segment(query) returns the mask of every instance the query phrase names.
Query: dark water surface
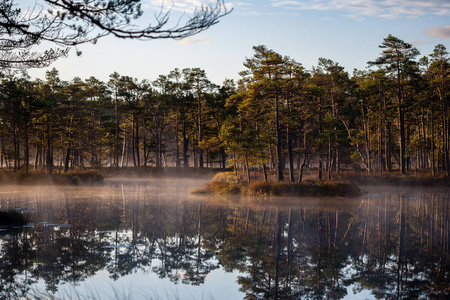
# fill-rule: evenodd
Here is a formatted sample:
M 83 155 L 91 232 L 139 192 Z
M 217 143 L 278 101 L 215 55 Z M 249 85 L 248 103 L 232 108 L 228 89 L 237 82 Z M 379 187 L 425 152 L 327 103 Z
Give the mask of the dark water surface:
M 0 191 L 0 210 L 17 209 L 25 212 L 30 218 L 30 226 L 21 230 L 0 230 L 0 299 L 20 299 L 27 296 L 33 299 L 183 299 L 445 299 L 450 299 L 449 216 L 450 193 L 418 191 L 375 191 L 354 199 L 336 198 L 233 199 L 225 197 L 196 197 L 188 194 L 189 189 L 202 183 L 192 181 L 149 181 L 108 182 L 100 187 L 57 188 L 5 187 Z

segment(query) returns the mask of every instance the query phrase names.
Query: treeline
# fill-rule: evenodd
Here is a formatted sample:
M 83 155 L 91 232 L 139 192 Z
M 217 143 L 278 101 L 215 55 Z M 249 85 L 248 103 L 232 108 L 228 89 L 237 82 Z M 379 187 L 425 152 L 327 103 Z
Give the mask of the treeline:
M 317 168 L 319 178 L 328 178 L 344 169 L 363 169 L 370 173 L 381 174 L 397 170 L 402 174 L 413 171 L 444 172 L 448 177 L 450 169 L 449 150 L 450 56 L 444 45 L 438 44 L 431 54 L 419 58 L 419 51 L 410 44 L 390 35 L 379 45 L 382 50 L 379 57 L 368 63 L 372 68 L 361 71 L 355 70 L 351 76 L 337 62 L 319 57 L 318 65 L 309 71 L 293 59 L 262 46 L 254 46 L 254 55 L 244 61 L 245 68 L 238 83 L 226 79 L 220 87 L 210 82 L 204 70 L 198 68 L 176 69 L 152 82 L 112 73 L 108 82 L 103 82 L 93 77 L 83 80 L 76 78 L 69 82 L 61 81 L 57 69 L 47 72 L 45 80 L 31 80 L 25 76 L 3 75 L 0 87 L 1 141 L 1 167 L 13 170 L 44 169 L 51 173 L 55 167 L 65 171 L 85 167 L 164 166 L 204 168 L 233 166 L 245 170 L 260 169 L 266 178 L 269 170 L 276 170 L 278 180 L 283 180 L 287 173 L 290 181 L 301 181 L 307 168 Z

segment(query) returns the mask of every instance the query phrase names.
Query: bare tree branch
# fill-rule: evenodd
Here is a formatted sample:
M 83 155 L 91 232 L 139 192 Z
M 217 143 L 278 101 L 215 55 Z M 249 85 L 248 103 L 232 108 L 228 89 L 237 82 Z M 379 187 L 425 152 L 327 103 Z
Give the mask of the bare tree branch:
M 137 25 L 137 20 L 143 18 L 143 12 L 141 8 L 141 0 L 41 0 L 42 4 L 36 3 L 34 7 L 25 12 L 18 8 L 15 0 L 0 0 L 0 67 L 25 68 L 41 67 L 46 66 L 60 57 L 66 56 L 70 47 L 90 42 L 95 43 L 98 39 L 108 35 L 112 35 L 119 38 L 147 40 L 160 39 L 180 39 L 194 35 L 218 23 L 219 19 L 232 11 L 227 9 L 223 0 L 219 0 L 213 5 L 203 5 L 195 10 L 191 15 L 181 17 L 171 26 L 171 9 L 165 10 L 163 3 L 160 10 L 154 17 L 155 22 L 142 27 Z M 57 48 L 50 49 L 42 53 L 32 53 L 31 48 L 45 41 L 55 44 Z M 44 4 L 49 7 L 44 8 Z

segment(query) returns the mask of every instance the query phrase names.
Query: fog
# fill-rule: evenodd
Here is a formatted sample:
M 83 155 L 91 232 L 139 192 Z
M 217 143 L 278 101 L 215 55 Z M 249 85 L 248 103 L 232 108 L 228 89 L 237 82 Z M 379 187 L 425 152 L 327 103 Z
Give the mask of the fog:
M 21 230 L 0 234 L 0 299 L 14 299 L 39 295 L 45 298 L 66 299 L 159 299 L 230 299 L 288 297 L 295 298 L 374 299 L 379 298 L 449 296 L 450 260 L 448 250 L 450 193 L 443 190 L 378 186 L 363 187 L 365 194 L 357 198 L 269 197 L 235 197 L 216 195 L 194 196 L 188 192 L 208 182 L 212 178 L 134 178 L 130 176 L 109 178 L 100 186 L 4 186 L 0 193 L 0 210 L 17 209 L 30 216 L 30 224 Z M 418 277 L 425 279 L 412 283 Z M 438 264 L 441 271 L 435 272 Z

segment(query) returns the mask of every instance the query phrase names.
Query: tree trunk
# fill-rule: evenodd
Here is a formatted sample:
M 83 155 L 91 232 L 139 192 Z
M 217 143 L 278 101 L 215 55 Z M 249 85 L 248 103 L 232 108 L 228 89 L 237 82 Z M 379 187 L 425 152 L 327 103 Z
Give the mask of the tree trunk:
M 28 127 L 28 123 L 26 120 L 25 125 L 25 170 L 27 174 L 29 171 L 29 138 Z
M 178 111 L 176 114 L 175 135 L 176 141 L 175 139 L 176 147 L 176 167 L 180 167 L 181 166 L 180 159 L 179 143 L 178 128 L 179 130 L 178 117 Z
M 140 150 L 139 133 L 139 126 L 138 113 L 136 113 L 135 120 L 135 129 L 136 133 L 135 134 L 135 147 L 137 162 L 137 166 L 139 167 L 141 166 L 140 159 Z
M 246 165 L 247 175 L 248 183 L 252 182 L 251 181 L 250 167 L 249 166 L 248 158 L 246 158 Z
M 188 151 L 188 141 L 186 125 L 186 121 L 183 121 L 183 167 L 187 168 L 188 166 L 189 168 Z
M 332 152 L 331 137 L 329 137 L 328 140 L 328 180 L 331 180 L 332 164 Z
M 383 160 L 383 139 L 382 130 L 383 126 L 382 109 L 382 105 L 383 101 L 380 101 L 379 104 L 379 113 L 378 140 L 378 153 L 379 175 L 382 176 L 383 174 L 384 163 Z
M 279 181 L 283 181 L 283 167 L 282 150 L 281 135 L 279 117 L 279 97 L 278 92 L 276 92 L 275 103 L 275 111 L 276 129 L 276 133 L 277 153 L 277 169 L 278 179 Z
M 136 150 L 135 147 L 135 114 L 133 111 L 132 115 L 131 130 L 131 148 L 133 163 L 134 167 L 138 166 L 137 165 L 135 150 Z
M 222 162 L 221 168 L 224 169 L 226 168 L 226 153 L 224 147 L 220 147 L 221 158 L 221 162 Z
M 267 170 L 266 164 L 263 164 L 263 169 L 264 181 L 266 182 L 268 181 Z
M 116 85 L 116 89 L 114 105 L 115 123 L 115 157 L 116 161 L 115 166 L 117 169 L 119 166 L 119 124 L 118 105 L 118 101 L 117 96 L 118 90 L 117 92 L 117 87 Z M 123 163 L 123 158 L 122 161 Z
M 387 135 L 385 143 L 385 153 L 386 157 L 385 161 L 386 165 L 386 170 L 389 172 L 393 171 L 392 170 L 392 166 L 391 147 L 391 129 L 390 124 L 388 121 L 386 127 Z
M 398 107 L 399 125 L 400 135 L 399 139 L 400 145 L 399 164 L 400 174 L 404 175 L 405 173 L 406 175 L 406 165 L 405 163 L 406 147 L 405 126 L 403 105 L 403 94 L 400 83 L 400 75 L 398 75 Z
M 201 148 L 202 136 L 202 127 L 201 108 L 201 98 L 199 94 L 198 105 L 198 146 L 198 158 L 199 168 L 203 168 L 204 167 L 203 162 L 203 149 Z
M 124 130 L 123 148 L 122 149 L 121 165 L 122 169 L 124 166 L 124 160 L 126 152 L 126 130 Z
M 17 133 L 17 126 L 15 121 L 13 121 L 13 150 L 14 148 L 13 157 L 13 162 L 14 172 L 18 170 L 18 150 L 17 143 L 18 145 L 17 138 L 18 140 Z
M 155 146 L 155 164 L 157 168 L 161 167 L 161 159 L 159 146 L 160 146 L 158 131 L 158 129 L 156 125 L 154 130 Z
M 64 169 L 64 173 L 67 173 L 69 170 L 70 156 L 72 144 L 71 142 L 71 138 L 69 137 L 68 147 L 67 147 L 65 159 Z
M 292 133 L 290 127 L 291 126 L 287 126 L 287 130 L 288 148 L 289 166 L 289 170 L 290 182 L 294 182 L 295 181 L 294 174 L 294 158 L 293 151 Z
M 50 133 L 50 126 L 47 122 L 47 149 L 46 164 L 48 173 L 51 174 L 53 171 L 53 166 L 52 147 L 52 143 Z

